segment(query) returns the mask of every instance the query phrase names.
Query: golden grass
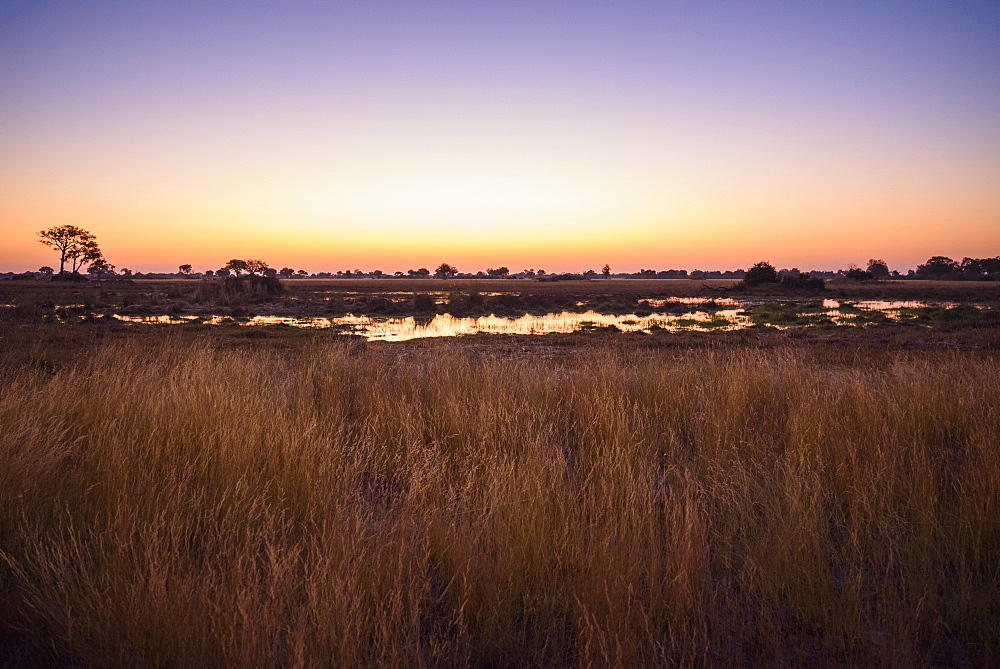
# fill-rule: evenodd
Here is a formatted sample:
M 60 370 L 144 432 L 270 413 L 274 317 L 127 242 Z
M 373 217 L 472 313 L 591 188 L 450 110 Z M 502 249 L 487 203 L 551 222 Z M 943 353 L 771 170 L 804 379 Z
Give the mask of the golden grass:
M 641 665 L 990 663 L 1000 657 L 1000 361 L 975 354 L 887 354 L 846 363 L 816 362 L 800 351 L 579 351 L 563 358 L 484 356 L 446 343 L 421 352 L 318 343 L 293 356 L 259 350 L 225 351 L 167 343 L 157 346 L 111 345 L 53 375 L 8 369 L 0 405 L 0 613 L 7 662 L 126 666 L 399 665 Z

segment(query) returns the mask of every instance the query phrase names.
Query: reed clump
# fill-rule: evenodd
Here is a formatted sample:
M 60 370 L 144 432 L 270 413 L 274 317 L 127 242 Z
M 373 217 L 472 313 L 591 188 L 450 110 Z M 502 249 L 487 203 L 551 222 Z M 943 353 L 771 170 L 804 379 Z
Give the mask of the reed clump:
M 54 372 L 5 367 L 0 410 L 0 589 L 4 660 L 10 663 L 152 666 L 360 665 L 596 665 L 833 664 L 988 664 L 1000 657 L 1000 361 L 977 353 L 886 354 L 842 362 L 814 359 L 801 350 L 662 351 L 582 350 L 565 357 L 487 355 L 443 343 L 414 354 L 318 342 L 294 355 L 171 344 L 140 347 L 126 342 L 98 347 L 90 358 Z

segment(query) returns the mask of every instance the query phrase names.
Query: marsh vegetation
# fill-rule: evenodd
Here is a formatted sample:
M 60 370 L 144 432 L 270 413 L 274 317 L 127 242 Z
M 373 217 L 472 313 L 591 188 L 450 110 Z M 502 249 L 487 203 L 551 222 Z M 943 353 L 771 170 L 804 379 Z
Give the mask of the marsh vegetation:
M 749 330 L 652 335 L 599 331 L 529 338 L 503 335 L 372 344 L 326 332 L 260 327 L 237 328 L 133 326 L 102 319 L 77 325 L 20 317 L 0 322 L 0 458 L 0 597 L 1 660 L 9 664 L 196 666 L 335 664 L 443 665 L 851 665 L 990 664 L 1000 657 L 1000 454 L 1000 341 L 990 323 Z

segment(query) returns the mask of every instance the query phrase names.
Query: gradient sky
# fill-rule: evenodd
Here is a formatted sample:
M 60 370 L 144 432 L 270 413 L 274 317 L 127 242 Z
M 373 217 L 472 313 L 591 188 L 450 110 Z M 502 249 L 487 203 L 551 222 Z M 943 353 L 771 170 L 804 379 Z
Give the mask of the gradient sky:
M 110 263 L 143 271 L 217 268 L 233 257 L 259 257 L 280 268 L 393 270 L 450 262 L 464 271 L 499 265 L 567 272 L 610 264 L 614 270 L 746 267 L 763 258 L 781 267 L 836 268 L 878 257 L 903 270 L 936 255 L 985 257 L 1000 254 L 1000 2 L 986 2 L 195 2 L 1 1 L 0 6 L 0 271 L 33 269 L 58 260 L 36 241 L 36 230 L 69 222 L 94 232 Z

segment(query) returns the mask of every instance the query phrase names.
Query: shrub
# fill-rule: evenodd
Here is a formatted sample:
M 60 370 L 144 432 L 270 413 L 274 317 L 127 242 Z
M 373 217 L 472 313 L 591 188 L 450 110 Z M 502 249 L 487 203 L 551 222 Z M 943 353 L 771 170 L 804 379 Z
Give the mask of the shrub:
M 434 311 L 436 307 L 436 303 L 431 295 L 424 293 L 420 293 L 413 296 L 413 305 L 416 310 L 421 311 Z
M 856 267 L 852 267 L 847 271 L 846 276 L 847 279 L 853 281 L 868 281 L 874 279 L 874 275 L 871 271 L 866 271 Z
M 284 289 L 279 279 L 272 277 L 265 277 L 252 275 L 238 277 L 230 276 L 223 279 L 224 292 L 231 297 L 241 296 L 262 297 L 280 294 Z
M 748 286 L 754 286 L 769 283 L 778 283 L 780 279 L 776 269 L 766 261 L 762 261 L 755 264 L 751 269 L 746 272 L 743 283 Z
M 814 291 L 820 291 L 825 290 L 825 282 L 822 278 L 814 277 L 807 273 L 803 273 L 794 275 L 788 274 L 781 277 L 781 285 L 789 288 Z

